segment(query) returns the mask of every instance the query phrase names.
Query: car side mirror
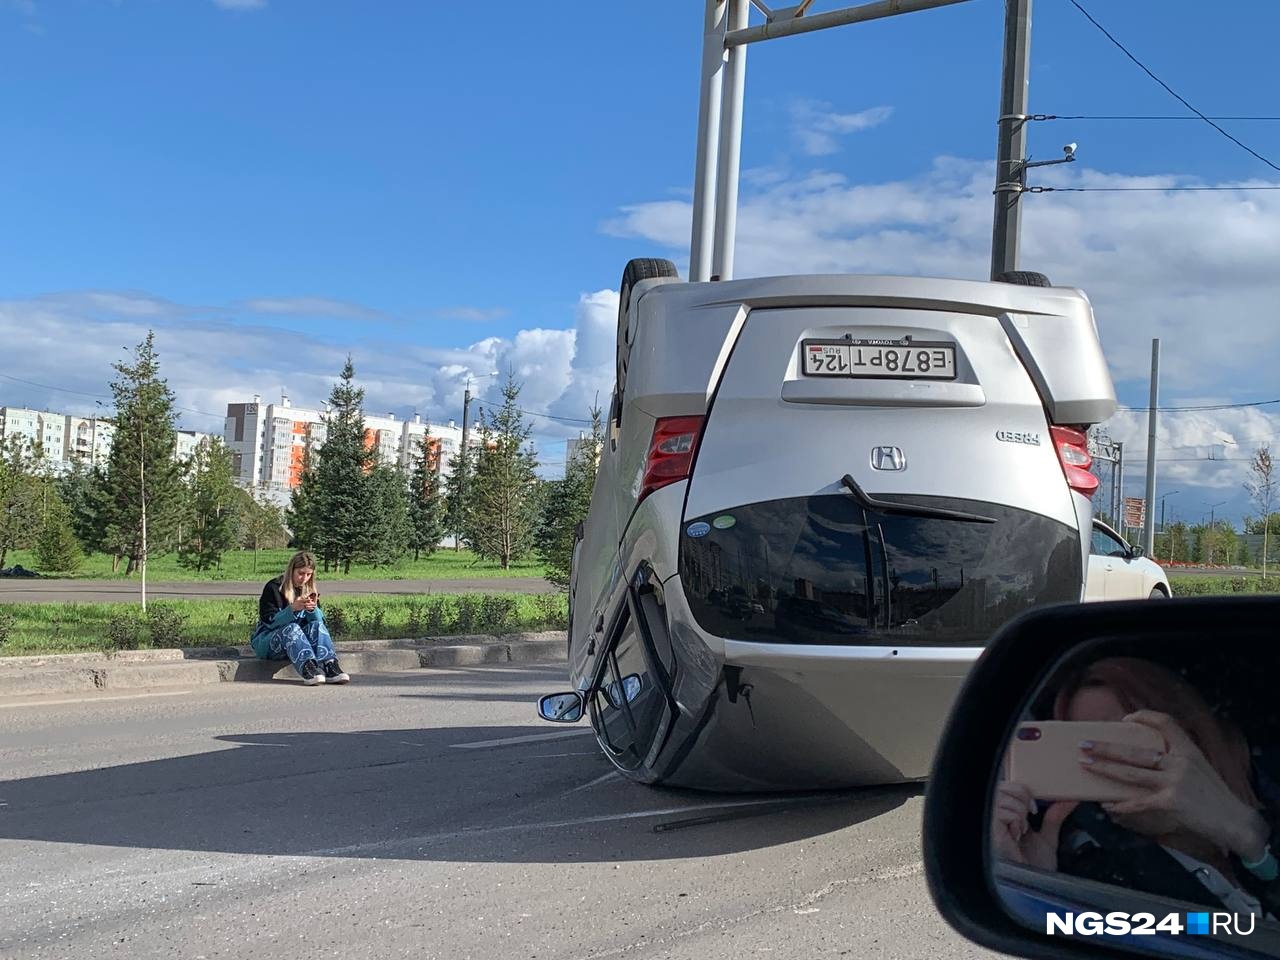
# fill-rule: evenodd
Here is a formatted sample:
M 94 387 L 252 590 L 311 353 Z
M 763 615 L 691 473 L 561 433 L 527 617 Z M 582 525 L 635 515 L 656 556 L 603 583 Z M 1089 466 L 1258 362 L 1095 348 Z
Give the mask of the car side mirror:
M 1280 793 L 1268 785 L 1280 782 L 1280 715 L 1270 688 L 1280 666 L 1280 646 L 1274 642 L 1280 597 L 1176 598 L 1155 607 L 1144 600 L 1046 606 L 1021 615 L 998 631 L 968 673 L 938 745 L 924 803 L 924 865 L 931 897 L 948 923 L 969 940 L 1002 953 L 1031 958 L 1124 957 L 1280 957 Z
M 565 692 L 542 696 L 538 702 L 538 711 L 541 718 L 547 721 L 565 723 L 575 723 L 582 719 L 584 714 L 585 702 L 583 696 L 577 692 Z
M 1130 559 L 1135 559 L 1143 557 L 1145 554 L 1145 549 L 1143 545 L 1139 544 L 1137 545 L 1131 545 L 1129 552 Z

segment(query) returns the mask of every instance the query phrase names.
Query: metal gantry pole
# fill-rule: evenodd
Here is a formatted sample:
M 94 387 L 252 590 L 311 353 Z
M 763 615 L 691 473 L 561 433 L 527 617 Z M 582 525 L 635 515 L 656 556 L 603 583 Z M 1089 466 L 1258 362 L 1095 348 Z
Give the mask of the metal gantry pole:
M 992 245 L 991 276 L 993 280 L 1008 271 L 1017 270 L 1020 238 L 1021 208 L 1020 197 L 1023 187 L 1023 166 L 1026 156 L 1026 117 L 1028 113 L 1031 22 L 1031 0 L 1006 0 L 1005 40 L 1001 90 Z
M 731 278 L 733 270 L 745 74 L 745 47 L 754 42 L 963 3 L 970 0 L 882 0 L 806 17 L 811 0 L 778 11 L 770 11 L 761 3 L 757 4 L 766 15 L 767 22 L 755 27 L 748 26 L 752 0 L 705 0 L 705 9 L 690 248 L 689 279 L 693 282 Z M 1024 141 L 1019 124 L 1016 149 L 1019 160 L 1022 156 Z M 1025 62 L 1020 70 L 1024 88 L 1020 109 L 1025 110 Z M 1028 7 L 1031 0 L 1008 0 Z
M 734 255 L 745 85 L 746 45 L 739 45 L 728 48 L 723 82 L 715 214 L 712 279 L 732 280 Z M 728 32 L 745 28 L 748 24 L 750 0 L 726 0 L 729 6 L 727 25 Z
M 1160 340 L 1157 338 L 1152 340 L 1152 356 L 1149 409 L 1147 468 L 1145 495 L 1145 514 L 1144 545 L 1149 555 L 1154 555 L 1154 525 L 1155 521 L 1154 500 L 1156 484 L 1157 416 Z
M 707 0 L 701 67 L 699 116 L 697 138 L 690 262 L 690 279 L 694 283 L 710 279 L 717 198 L 715 193 L 723 91 L 723 75 L 726 61 L 724 40 L 726 29 L 728 0 Z

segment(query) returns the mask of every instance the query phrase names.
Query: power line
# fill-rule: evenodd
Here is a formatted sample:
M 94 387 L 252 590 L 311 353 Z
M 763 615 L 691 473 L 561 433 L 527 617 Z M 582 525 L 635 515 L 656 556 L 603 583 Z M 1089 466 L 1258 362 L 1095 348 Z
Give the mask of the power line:
M 1224 192 L 1247 191 L 1271 191 L 1280 190 L 1280 185 L 1262 185 L 1258 186 L 1208 186 L 1198 187 L 1182 186 L 1160 187 L 1044 187 L 1038 186 L 1026 188 L 1025 192 L 1036 193 L 1059 192 L 1088 193 L 1095 192 L 1185 192 L 1218 191 Z
M 1132 61 L 1180 102 L 1225 137 L 1276 171 L 1280 172 L 1280 167 L 1233 136 L 1191 104 L 1151 71 L 1118 40 L 1093 18 L 1077 0 L 1068 0 L 1078 10 Z
M 91 394 L 27 380 L 5 374 L 0 374 L 0 378 L 51 391 L 98 400 L 107 400 L 112 399 L 103 394 Z M 175 404 L 173 409 L 214 419 L 225 420 L 225 416 L 213 414 L 191 408 L 182 407 Z
M 1221 116 L 1204 118 L 1179 115 L 1175 116 L 1171 115 L 1162 116 L 1158 115 L 1066 115 L 1040 114 L 1031 116 L 1027 119 L 1040 121 L 1067 120 L 1112 121 L 1191 121 L 1203 119 L 1226 121 L 1251 122 L 1280 121 L 1280 116 L 1257 116 L 1253 117 L 1239 116 L 1225 117 Z
M 1155 408 L 1157 412 L 1197 411 L 1207 411 L 1257 407 L 1280 403 L 1280 399 L 1263 401 L 1221 404 L 1159 407 Z M 1129 407 L 1121 406 L 1116 409 L 1134 412 L 1150 412 L 1151 407 Z
M 517 407 L 516 410 L 521 413 L 527 415 L 571 423 L 591 425 L 592 421 L 589 419 L 574 418 L 540 413 Z M 473 398 L 476 402 L 487 404 L 491 406 L 500 406 L 506 401 L 501 401 L 485 398 Z

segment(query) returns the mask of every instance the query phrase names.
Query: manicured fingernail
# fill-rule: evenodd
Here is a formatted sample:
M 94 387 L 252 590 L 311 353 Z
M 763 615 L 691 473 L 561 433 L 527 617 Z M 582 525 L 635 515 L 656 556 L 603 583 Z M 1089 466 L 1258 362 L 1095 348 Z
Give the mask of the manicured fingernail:
M 1095 741 L 1089 740 L 1084 740 L 1079 743 L 1080 748 L 1084 750 L 1092 750 L 1096 745 Z
M 1080 762 L 1086 765 L 1095 763 L 1095 758 L 1091 756 L 1083 756 L 1080 758 Z

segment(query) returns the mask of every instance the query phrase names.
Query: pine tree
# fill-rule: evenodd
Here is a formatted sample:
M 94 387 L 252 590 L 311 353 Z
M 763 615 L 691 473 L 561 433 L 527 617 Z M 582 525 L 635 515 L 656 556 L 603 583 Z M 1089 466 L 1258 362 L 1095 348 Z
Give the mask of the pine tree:
M 87 551 L 101 550 L 101 506 L 103 475 L 99 469 L 87 466 L 82 461 L 75 461 L 70 470 L 56 478 L 55 485 L 59 496 L 68 509 L 73 531 L 78 542 Z
M 362 406 L 365 392 L 354 385 L 354 368 L 349 356 L 339 379 L 329 396 L 330 409 L 325 440 L 319 451 L 313 505 L 308 519 L 313 528 L 309 531 L 314 548 L 324 560 L 326 569 L 331 565 L 349 572 L 351 562 L 367 543 L 366 530 L 374 519 L 368 475 L 376 463 L 377 453 L 366 444 Z
M 539 534 L 538 555 L 547 568 L 546 579 L 557 586 L 566 589 L 569 583 L 570 568 L 576 528 L 586 517 L 592 496 L 603 435 L 600 408 L 592 408 L 592 430 L 585 449 L 579 447 L 575 456 L 568 458 L 565 479 L 549 482 L 544 504 Z
M 83 558 L 81 547 L 74 532 L 72 512 L 50 483 L 45 490 L 44 514 L 40 530 L 35 542 L 35 560 L 42 570 L 66 573 L 73 572 L 80 566 Z
M 160 374 L 152 331 L 135 349 L 133 362 L 112 364 L 120 378 L 110 384 L 115 399 L 114 434 L 106 472 L 103 524 L 118 558 L 128 558 L 126 574 L 145 567 L 148 555 L 159 551 L 173 537 L 181 516 L 185 490 L 183 482 L 184 466 L 175 459 L 176 439 L 174 396 Z
M 315 532 L 316 526 L 316 497 L 318 482 L 316 465 L 310 444 L 304 450 L 303 467 L 298 486 L 291 492 L 290 505 L 286 510 L 283 518 L 292 535 L 292 543 L 300 549 L 316 550 Z
M 239 525 L 231 454 L 216 437 L 211 443 L 198 447 L 192 460 L 190 489 L 184 536 L 179 548 L 179 563 L 185 567 L 203 571 L 219 565 L 223 553 L 235 546 Z
M 470 523 L 469 490 L 474 472 L 475 452 L 464 443 L 456 454 L 449 459 L 450 474 L 445 481 L 445 524 L 448 532 L 453 534 L 455 541 L 455 552 L 460 550 L 464 542 L 471 546 Z
M 412 530 L 410 541 L 416 562 L 424 552 L 428 557 L 435 551 L 445 533 L 445 501 L 442 494 L 439 468 L 438 447 L 433 444 L 428 424 L 414 457 L 414 467 L 409 479 L 409 517 Z
M 7 552 L 25 546 L 39 531 L 41 519 L 40 503 L 41 487 L 36 475 L 36 459 L 32 445 L 23 437 L 18 435 L 0 439 L 0 568 L 4 568 Z
M 408 548 L 412 534 L 406 476 L 399 467 L 380 463 L 372 471 L 366 480 L 369 495 L 370 521 L 366 526 L 359 558 L 376 567 L 395 563 L 402 558 Z
M 496 413 L 480 414 L 482 443 L 476 459 L 475 474 L 468 488 L 467 512 L 470 539 L 478 556 L 497 561 L 507 570 L 513 561 L 525 557 L 532 549 L 539 518 L 536 509 L 536 459 L 531 450 L 521 448 L 531 433 L 516 405 L 520 389 L 510 374 L 502 389 L 504 402 Z

